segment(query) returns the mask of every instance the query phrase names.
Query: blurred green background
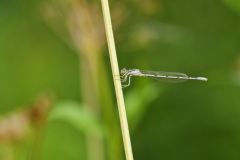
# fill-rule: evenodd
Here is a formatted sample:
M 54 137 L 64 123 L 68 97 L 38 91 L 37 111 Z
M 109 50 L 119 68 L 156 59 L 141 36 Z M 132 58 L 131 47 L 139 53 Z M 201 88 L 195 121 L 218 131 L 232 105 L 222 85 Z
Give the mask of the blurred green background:
M 105 36 L 100 1 L 92 0 L 0 0 L 0 134 L 0 160 L 24 160 L 28 159 L 51 160 L 123 160 L 124 156 L 117 109 Z M 184 83 L 172 83 L 160 82 L 143 78 L 133 78 L 131 86 L 124 90 L 132 141 L 133 152 L 136 160 L 193 160 L 240 160 L 240 49 L 240 4 L 238 0 L 131 0 L 115 1 L 111 0 L 110 4 L 119 62 L 120 67 L 182 72 L 195 76 L 205 76 L 209 78 L 208 82 L 189 81 Z M 33 117 L 28 114 L 24 114 L 26 121 L 18 120 L 19 116 L 31 109 L 36 100 L 41 95 L 52 98 L 46 98 L 49 102 L 48 109 L 40 115 L 40 122 L 35 122 Z M 24 136 L 19 136 L 24 131 Z

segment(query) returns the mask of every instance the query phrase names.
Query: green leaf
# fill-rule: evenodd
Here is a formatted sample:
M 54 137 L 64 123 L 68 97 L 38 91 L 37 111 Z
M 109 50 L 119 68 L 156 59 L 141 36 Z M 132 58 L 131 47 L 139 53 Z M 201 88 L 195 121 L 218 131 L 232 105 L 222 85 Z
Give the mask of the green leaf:
M 98 120 L 95 115 L 86 109 L 82 105 L 75 102 L 61 102 L 56 105 L 51 112 L 49 117 L 49 121 L 61 121 L 65 122 L 69 124 L 73 127 L 80 132 L 89 133 L 98 135 L 103 136 L 103 128 Z
M 150 103 L 154 101 L 158 96 L 159 95 L 159 91 L 157 87 L 156 86 L 152 84 L 148 84 L 148 85 L 140 87 L 136 87 L 129 92 L 128 93 L 126 96 L 126 105 L 128 117 L 131 128 L 133 128 L 137 127 L 137 126 L 143 118 L 148 109 Z
M 224 3 L 229 7 L 235 11 L 238 11 L 236 12 L 240 13 L 240 1 L 238 0 L 223 0 Z

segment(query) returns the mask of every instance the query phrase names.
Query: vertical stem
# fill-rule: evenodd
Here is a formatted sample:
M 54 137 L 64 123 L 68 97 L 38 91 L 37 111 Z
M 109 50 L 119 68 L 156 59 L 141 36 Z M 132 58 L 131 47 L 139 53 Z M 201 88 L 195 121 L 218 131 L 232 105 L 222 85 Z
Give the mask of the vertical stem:
M 128 160 L 133 160 L 133 156 L 129 131 L 128 125 L 126 112 L 124 100 L 121 83 L 120 79 L 119 70 L 118 64 L 116 51 L 113 33 L 111 21 L 111 19 L 109 7 L 108 0 L 101 0 L 103 13 L 105 25 L 106 34 L 108 43 L 109 52 L 112 70 L 114 83 L 116 95 L 118 106 L 120 121 L 123 139 L 125 152 L 126 158 Z
M 107 77 L 107 74 L 106 67 L 103 63 L 103 59 L 101 59 L 99 65 L 98 69 L 99 67 L 98 73 L 101 73 L 101 76 L 99 76 L 98 83 L 100 93 L 100 97 L 99 98 L 101 102 L 102 109 L 103 115 L 102 114 L 104 124 L 106 127 L 106 137 L 108 153 L 108 158 L 106 159 L 113 160 L 123 160 L 123 147 L 122 143 L 120 126 L 116 124 L 118 124 L 118 119 L 116 116 L 114 103 L 112 99 L 113 95 L 111 94 L 111 90 L 109 81 Z
M 98 56 L 98 51 L 94 50 L 88 50 L 91 48 L 89 48 L 83 52 L 87 54 L 82 55 L 80 59 L 81 63 L 81 77 L 82 81 L 81 85 L 83 98 L 83 102 L 87 107 L 88 110 L 94 114 L 94 115 L 99 116 L 99 101 L 98 97 L 99 97 L 98 93 L 97 84 L 97 68 L 99 59 Z M 104 158 L 104 149 L 102 137 L 97 136 L 99 135 L 91 134 L 86 134 L 86 138 L 87 160 L 103 160 Z M 88 56 L 88 53 L 93 53 L 90 55 L 90 54 Z M 96 56 L 90 56 L 94 55 Z
M 44 131 L 43 127 L 40 128 L 35 130 L 34 141 L 33 143 L 31 156 L 30 160 L 39 160 L 40 158 L 41 148 L 43 140 L 43 129 Z

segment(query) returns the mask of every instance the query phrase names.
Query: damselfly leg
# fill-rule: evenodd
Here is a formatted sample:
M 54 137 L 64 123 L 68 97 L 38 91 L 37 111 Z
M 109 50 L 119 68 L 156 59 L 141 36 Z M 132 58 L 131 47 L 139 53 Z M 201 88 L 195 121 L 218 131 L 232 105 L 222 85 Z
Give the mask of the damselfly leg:
M 122 89 L 123 88 L 130 86 L 131 80 L 131 75 L 127 75 L 123 81 L 121 82 L 126 82 L 128 79 L 128 83 L 124 85 L 122 85 Z
M 124 88 L 130 86 L 131 82 L 131 78 L 132 76 L 131 75 L 127 75 L 124 81 L 122 82 L 127 82 L 128 80 L 128 83 L 123 85 L 122 84 L 122 88 Z

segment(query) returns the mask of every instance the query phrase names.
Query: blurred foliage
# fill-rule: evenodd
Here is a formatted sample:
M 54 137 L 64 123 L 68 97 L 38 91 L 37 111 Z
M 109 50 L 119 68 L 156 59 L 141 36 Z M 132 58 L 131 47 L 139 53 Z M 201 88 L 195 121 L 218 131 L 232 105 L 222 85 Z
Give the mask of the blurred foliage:
M 56 104 L 55 108 L 51 111 L 49 118 L 50 122 L 53 121 L 61 121 L 69 123 L 73 128 L 77 129 L 81 134 L 81 132 L 87 134 L 91 132 L 100 136 L 103 136 L 103 127 L 99 124 L 99 120 L 97 120 L 95 116 L 80 105 L 74 102 L 63 102 L 59 104 Z
M 236 0 L 223 0 L 224 4 L 225 2 L 226 4 L 227 5 L 233 9 L 233 10 L 238 12 L 239 14 L 240 10 L 240 1 Z
M 144 116 L 148 109 L 151 103 L 152 102 L 156 99 L 159 94 L 159 90 L 157 90 L 155 85 L 151 84 L 146 86 L 141 86 L 142 88 L 143 89 L 135 88 L 129 92 L 128 93 L 126 96 L 126 100 L 127 112 L 128 118 L 130 125 L 131 130 L 133 130 L 133 132 L 136 127 L 140 126 L 141 122 L 142 121 L 144 120 Z
M 240 107 L 240 28 L 239 2 L 235 0 L 204 0 L 200 1 L 194 0 L 125 0 L 120 2 L 111 0 L 110 3 L 115 31 L 116 44 L 121 67 L 185 72 L 191 75 L 199 75 L 208 77 L 210 81 L 206 83 L 196 82 L 191 82 L 172 84 L 137 78 L 133 79 L 131 86 L 124 90 L 126 100 L 135 159 L 142 160 L 148 159 L 177 160 L 205 159 L 234 160 L 240 159 L 240 155 L 238 151 L 240 147 L 240 130 L 239 125 Z M 75 45 L 65 35 L 61 36 L 48 25 L 42 14 L 42 1 L 21 0 L 0 0 L 0 106 L 1 121 L 11 113 L 20 110 L 29 108 L 38 94 L 49 92 L 56 96 L 54 107 L 50 112 L 50 118 L 44 128 L 39 159 L 48 160 L 56 159 L 61 160 L 73 160 L 86 159 L 87 155 L 85 132 L 102 132 L 106 126 L 102 116 L 110 116 L 106 107 L 101 116 L 96 116 L 83 108 L 80 80 L 83 79 L 83 72 L 79 72 L 79 56 L 69 43 Z M 6 160 L 19 159 L 29 159 L 34 152 L 33 150 L 39 125 L 32 125 L 32 130 L 23 140 L 15 142 L 0 142 L 0 159 Z M 97 75 L 102 79 L 108 79 L 109 85 L 101 85 L 101 97 L 110 107 L 111 103 L 107 98 L 115 102 L 113 87 L 111 80 L 111 68 L 107 69 Z M 103 62 L 109 68 L 109 60 L 106 48 L 102 48 Z M 87 2 L 93 3 L 100 8 L 100 2 L 92 0 Z M 117 107 L 113 110 L 117 113 Z M 116 126 L 120 124 L 111 123 Z M 108 89 L 113 92 L 108 93 Z

